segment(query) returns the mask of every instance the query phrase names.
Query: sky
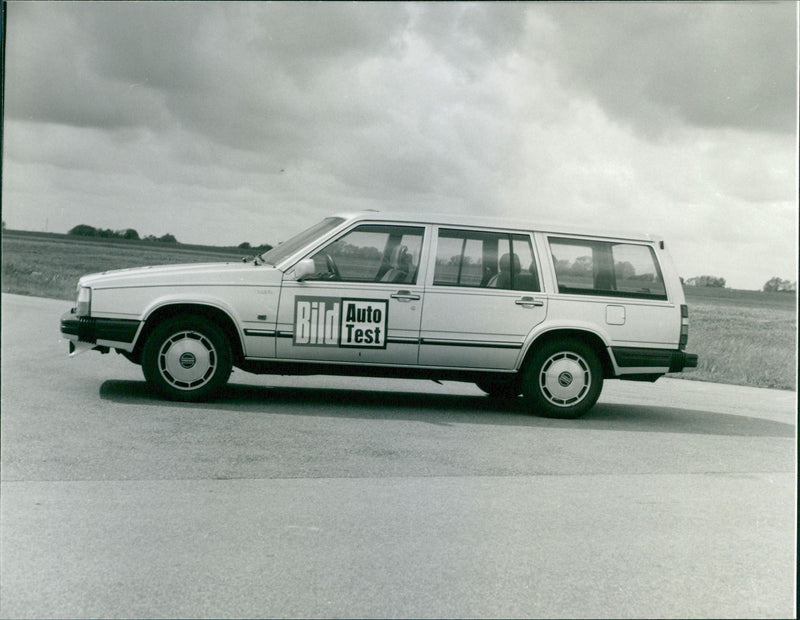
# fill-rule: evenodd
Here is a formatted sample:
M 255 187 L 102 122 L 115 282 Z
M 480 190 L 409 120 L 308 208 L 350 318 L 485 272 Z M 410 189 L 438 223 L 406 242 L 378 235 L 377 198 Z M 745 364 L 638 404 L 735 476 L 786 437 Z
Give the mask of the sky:
M 635 230 L 663 236 L 681 276 L 723 276 L 730 288 L 759 289 L 772 275 L 796 281 L 798 248 L 797 3 L 785 2 L 510 3 L 12 2 L 7 5 L 4 88 L 2 217 L 8 228 L 65 233 L 78 223 L 113 229 L 135 228 L 141 236 L 171 233 L 181 242 L 213 245 L 276 244 L 329 214 L 368 209 L 566 222 L 590 229 Z

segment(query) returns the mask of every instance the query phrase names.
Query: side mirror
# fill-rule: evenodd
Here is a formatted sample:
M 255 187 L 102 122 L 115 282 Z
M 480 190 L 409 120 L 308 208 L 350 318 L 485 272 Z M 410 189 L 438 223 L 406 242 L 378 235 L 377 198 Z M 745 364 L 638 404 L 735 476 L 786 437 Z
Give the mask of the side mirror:
M 302 281 L 310 276 L 314 275 L 316 272 L 316 268 L 313 259 L 308 258 L 300 261 L 294 266 L 294 277 L 296 281 Z

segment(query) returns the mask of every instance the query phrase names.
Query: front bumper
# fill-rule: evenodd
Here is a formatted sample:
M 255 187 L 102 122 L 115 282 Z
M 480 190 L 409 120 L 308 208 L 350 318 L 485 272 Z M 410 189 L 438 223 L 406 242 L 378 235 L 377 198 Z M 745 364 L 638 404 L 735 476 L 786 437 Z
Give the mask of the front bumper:
M 698 355 L 685 352 L 681 350 L 620 347 L 611 347 L 619 369 L 628 368 L 668 368 L 668 373 L 680 372 L 685 368 L 693 368 L 698 366 Z
M 62 315 L 60 322 L 60 329 L 62 336 L 74 343 L 109 345 L 132 345 L 141 324 L 139 320 L 84 317 L 79 317 L 75 315 L 73 310 Z

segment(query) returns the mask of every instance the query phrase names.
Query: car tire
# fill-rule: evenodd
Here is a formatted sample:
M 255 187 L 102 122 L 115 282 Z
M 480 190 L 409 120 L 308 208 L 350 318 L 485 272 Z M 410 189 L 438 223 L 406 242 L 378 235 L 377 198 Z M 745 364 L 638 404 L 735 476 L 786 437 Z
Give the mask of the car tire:
M 577 339 L 553 340 L 534 350 L 523 370 L 522 392 L 529 412 L 544 417 L 567 419 L 581 418 L 596 402 L 602 389 L 603 381 L 603 369 L 599 357 L 592 347 Z
M 232 355 L 230 343 L 224 332 L 211 320 L 199 316 L 181 315 L 166 320 L 158 325 L 148 337 L 142 350 L 142 367 L 145 378 L 160 394 L 171 400 L 195 402 L 209 398 L 227 383 L 232 369 Z

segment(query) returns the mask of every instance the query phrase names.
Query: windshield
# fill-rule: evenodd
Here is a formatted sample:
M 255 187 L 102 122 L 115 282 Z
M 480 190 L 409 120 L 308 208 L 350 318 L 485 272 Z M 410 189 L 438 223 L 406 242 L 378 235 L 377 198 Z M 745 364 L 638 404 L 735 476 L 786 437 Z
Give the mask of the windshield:
M 263 262 L 274 266 L 305 246 L 309 244 L 314 240 L 326 234 L 345 221 L 343 218 L 335 217 L 328 217 L 306 230 L 298 234 L 261 255 L 260 258 Z

